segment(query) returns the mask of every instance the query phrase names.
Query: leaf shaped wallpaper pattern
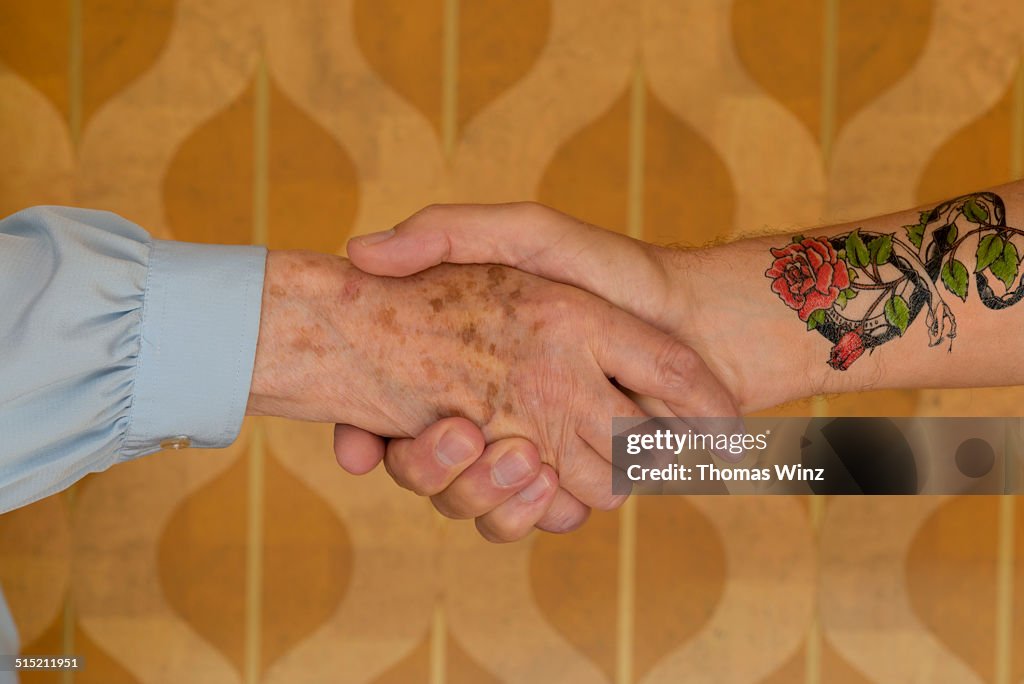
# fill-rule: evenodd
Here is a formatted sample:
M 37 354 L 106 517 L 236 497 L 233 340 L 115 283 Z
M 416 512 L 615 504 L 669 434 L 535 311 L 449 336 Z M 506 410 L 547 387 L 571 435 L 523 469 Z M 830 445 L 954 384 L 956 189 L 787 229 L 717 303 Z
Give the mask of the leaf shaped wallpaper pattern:
M 531 70 L 546 43 L 550 26 L 551 0 L 475 0 L 458 5 L 457 32 L 458 54 L 456 73 L 456 121 L 459 130 L 496 98 Z M 440 135 L 442 130 L 444 77 L 445 0 L 427 0 L 411 3 L 394 0 L 357 0 L 354 4 L 355 37 L 369 63 L 382 78 L 426 117 Z
M 295 105 L 271 80 L 270 97 L 268 230 L 270 247 L 276 249 L 309 249 L 325 252 L 335 252 L 346 242 L 354 222 L 359 203 L 358 171 L 346 151 L 329 133 Z
M 729 232 L 734 224 L 735 191 L 729 170 L 714 148 L 692 127 L 674 116 L 652 93 L 648 92 L 646 108 L 644 190 L 644 222 L 643 239 L 658 243 L 683 243 L 688 245 L 703 246 Z
M 668 653 L 690 640 L 709 620 L 721 598 L 726 577 L 725 552 L 718 535 L 707 519 L 682 497 L 646 497 L 637 500 L 637 533 L 635 595 L 635 632 L 633 641 L 634 681 L 640 681 Z M 607 673 L 609 680 L 615 680 L 616 664 L 617 585 L 620 513 L 594 513 L 587 525 L 571 536 L 540 535 L 531 556 L 531 581 L 537 605 L 548 620 L 570 643 Z M 680 537 L 680 530 L 685 530 L 685 540 Z
M 620 514 L 594 511 L 585 525 L 573 534 L 564 536 L 539 535 L 531 555 L 530 570 L 533 593 L 538 608 L 548 621 L 570 644 L 596 664 L 612 680 L 615 672 L 616 599 L 619 522 Z
M 420 0 L 412 4 L 401 0 L 355 0 L 353 4 L 354 38 L 371 66 L 385 81 L 424 115 L 440 134 L 441 128 L 444 0 Z
M 181 503 L 169 520 L 160 537 L 158 546 L 160 581 L 168 602 L 191 627 L 221 652 L 241 673 L 244 661 L 244 632 L 245 610 L 247 493 L 246 489 L 248 458 L 240 457 L 232 467 Z
M 148 70 L 157 60 L 167 43 L 175 18 L 177 0 L 104 0 L 100 2 L 93 0 L 82 0 L 82 57 L 83 63 L 82 106 L 83 130 L 92 116 L 105 102 Z
M 785 4 L 786 21 L 779 21 L 777 5 L 756 0 L 737 0 L 733 9 L 732 21 L 735 50 L 740 60 L 756 81 L 806 125 L 813 136 L 821 142 L 823 81 L 823 51 L 825 47 L 825 3 L 820 0 L 798 0 Z M 881 3 L 870 0 L 837 0 L 835 135 L 863 107 L 903 77 L 920 57 L 929 33 L 933 4 L 932 0 L 899 0 Z
M 936 152 L 921 175 L 917 190 L 917 201 L 922 204 L 942 201 L 970 190 L 995 186 L 1012 180 L 1011 161 L 1015 97 L 1019 97 L 1015 82 L 1011 80 L 1004 94 L 992 108 L 951 136 Z
M 997 548 L 999 496 L 962 496 L 950 499 L 936 509 L 923 524 L 907 550 L 906 565 L 906 584 L 910 602 L 915 612 L 943 644 L 976 671 L 983 681 L 993 681 L 995 655 Z M 1016 522 L 1016 576 L 1013 584 L 1019 588 L 1024 580 L 1024 513 L 1018 503 Z M 1024 675 L 1024 664 L 1019 655 L 1024 648 L 1024 630 L 1014 628 L 1011 651 L 1018 655 L 1012 682 Z M 1017 590 L 1013 622 L 1016 627 L 1024 621 L 1024 604 Z
M 277 463 L 271 452 L 265 458 L 261 671 L 266 671 L 274 662 L 322 624 L 334 612 L 347 591 L 353 561 L 351 544 L 343 525 L 320 498 Z M 159 540 L 160 581 L 170 605 L 198 632 L 242 672 L 245 655 L 247 521 L 249 456 L 238 460 L 220 476 L 182 502 L 169 521 Z
M 307 249 L 333 253 L 346 241 L 358 207 L 358 177 L 350 157 L 332 136 L 288 99 L 270 78 L 268 102 L 268 195 L 267 200 L 268 246 L 275 249 Z M 243 93 L 225 109 L 210 119 L 188 137 L 174 156 L 164 181 L 164 197 L 168 221 L 177 239 L 197 242 L 250 243 L 253 239 L 255 176 L 254 172 L 256 103 L 254 79 Z
M 643 207 L 644 225 L 642 239 L 658 243 L 682 243 L 702 245 L 730 230 L 733 222 L 735 194 L 728 168 L 710 144 L 688 125 L 676 118 L 650 91 L 645 89 Z M 546 169 L 538 190 L 540 201 L 596 224 L 624 233 L 628 231 L 629 194 L 631 96 L 627 88 L 607 111 L 563 144 Z
M 81 58 L 81 112 L 83 129 L 93 114 L 109 99 L 149 69 L 155 62 L 167 42 L 174 19 L 176 0 L 125 0 L 81 1 L 81 54 L 78 58 L 70 52 L 69 30 L 72 20 L 71 4 L 66 0 L 13 0 L 0 3 L 0 58 L 47 96 L 67 122 L 70 118 L 71 60 Z
M 636 594 L 635 637 L 634 641 L 635 681 L 639 681 L 666 654 L 693 637 L 710 619 L 721 599 L 728 574 L 725 551 L 718 532 L 704 515 L 683 497 L 654 497 L 639 500 L 637 523 Z
M 539 58 L 549 36 L 552 7 L 551 0 L 475 0 L 459 4 L 458 108 L 457 117 L 459 130 L 463 130 L 469 121 L 505 91 L 528 73 Z
M 478 664 L 450 633 L 445 636 L 444 675 L 443 681 L 449 684 L 499 684 L 499 680 Z M 410 682 L 425 682 L 432 681 L 431 672 L 431 645 L 433 630 L 430 630 L 414 650 L 374 680 L 372 684 L 406 684 Z
M 344 524 L 317 494 L 302 483 L 268 453 L 266 460 L 264 518 L 265 522 L 263 564 L 264 583 L 263 600 L 263 670 L 268 669 L 272 663 L 311 633 L 332 615 L 349 590 L 355 553 Z

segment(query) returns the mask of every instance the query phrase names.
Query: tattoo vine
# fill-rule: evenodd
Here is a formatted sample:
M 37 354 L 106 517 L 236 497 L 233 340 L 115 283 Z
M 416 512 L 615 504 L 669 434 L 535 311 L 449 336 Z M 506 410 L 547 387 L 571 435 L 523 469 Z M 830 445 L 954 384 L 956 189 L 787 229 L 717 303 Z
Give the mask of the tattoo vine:
M 807 238 L 797 235 L 786 247 L 770 249 L 774 261 L 764 274 L 772 280 L 771 289 L 812 329 L 834 343 L 827 363 L 834 369 L 845 370 L 865 352 L 902 335 L 923 310 L 930 347 L 946 342 L 950 351 L 956 335 L 956 320 L 940 289 L 967 302 L 970 277 L 964 254 L 973 247 L 975 283 L 980 301 L 990 309 L 1004 309 L 1024 299 L 1024 282 L 1018 282 L 1021 256 L 1015 241 L 1024 237 L 1024 231 L 1006 225 L 1004 202 L 997 194 L 986 192 L 961 196 L 921 212 L 917 224 L 903 226 L 904 234 L 866 232 L 858 228 L 840 236 Z

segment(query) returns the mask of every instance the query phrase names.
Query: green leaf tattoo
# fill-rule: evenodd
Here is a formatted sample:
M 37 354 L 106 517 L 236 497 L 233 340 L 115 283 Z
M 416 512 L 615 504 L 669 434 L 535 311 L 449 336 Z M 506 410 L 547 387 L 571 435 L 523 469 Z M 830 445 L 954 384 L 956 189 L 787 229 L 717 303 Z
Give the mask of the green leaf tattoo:
M 907 301 L 900 295 L 893 295 L 886 303 L 884 309 L 885 318 L 888 323 L 898 329 L 901 336 L 906 330 L 909 324 L 910 313 Z
M 963 263 L 958 260 L 953 259 L 943 265 L 941 272 L 941 280 L 948 290 L 964 301 L 966 301 L 968 286 L 968 273 L 966 268 Z
M 1012 242 L 1006 241 L 1003 249 L 1001 255 L 992 262 L 991 269 L 993 275 L 1003 282 L 1008 289 L 1018 275 L 1019 265 L 1019 256 L 1016 248 Z
M 888 261 L 892 252 L 892 235 L 884 235 L 870 241 L 868 244 L 870 262 L 880 266 Z
M 852 267 L 862 267 L 869 264 L 870 254 L 865 244 L 859 234 L 859 229 L 855 229 L 846 239 L 846 251 L 848 262 Z
M 984 270 L 998 258 L 1002 256 L 1003 250 L 1003 241 L 997 234 L 991 234 L 981 238 L 976 254 L 976 263 L 975 272 L 980 272 Z
M 925 227 L 925 223 L 919 223 L 921 224 L 907 225 L 903 226 L 907 233 L 908 240 L 916 247 L 920 249 L 922 245 Z
M 813 330 L 825 322 L 826 311 L 823 309 L 817 309 L 809 315 L 807 323 L 807 330 Z
M 955 223 L 953 223 L 947 226 L 946 240 L 948 244 L 952 245 L 956 240 L 958 236 L 958 229 Z
M 969 222 L 976 223 L 987 223 L 988 219 L 988 210 L 974 198 L 969 198 L 964 204 L 962 210 L 964 216 Z

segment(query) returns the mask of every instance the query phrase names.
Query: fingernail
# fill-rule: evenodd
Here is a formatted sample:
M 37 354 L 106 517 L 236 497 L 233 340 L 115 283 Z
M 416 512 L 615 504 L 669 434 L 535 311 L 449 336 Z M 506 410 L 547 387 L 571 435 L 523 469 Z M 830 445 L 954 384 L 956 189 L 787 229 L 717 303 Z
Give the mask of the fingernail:
M 440 439 L 436 448 L 436 457 L 444 466 L 454 466 L 464 462 L 475 455 L 475 449 L 472 443 L 456 432 L 452 431 L 448 431 Z
M 371 233 L 357 238 L 357 241 L 364 246 L 370 246 L 387 240 L 394 236 L 396 232 L 394 228 L 388 230 Z
M 542 474 L 538 477 L 526 487 L 521 490 L 518 495 L 524 502 L 531 503 L 537 501 L 545 495 L 549 489 L 549 485 L 547 476 Z
M 519 451 L 512 451 L 501 457 L 492 468 L 492 476 L 496 484 L 500 487 L 509 487 L 521 481 L 531 473 L 532 469 L 528 460 Z

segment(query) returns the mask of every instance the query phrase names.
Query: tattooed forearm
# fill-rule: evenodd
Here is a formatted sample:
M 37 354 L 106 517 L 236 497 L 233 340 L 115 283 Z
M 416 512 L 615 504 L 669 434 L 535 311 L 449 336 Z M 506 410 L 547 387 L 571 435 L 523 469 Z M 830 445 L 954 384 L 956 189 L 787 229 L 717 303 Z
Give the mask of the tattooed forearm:
M 771 289 L 812 329 L 834 343 L 827 363 L 836 370 L 845 370 L 865 352 L 903 335 L 923 311 L 930 347 L 946 343 L 951 351 L 956 334 L 956 319 L 944 297 L 951 295 L 967 302 L 971 268 L 980 300 L 988 309 L 1004 309 L 1024 299 L 1024 282 L 1019 282 L 1020 253 L 1017 246 L 1024 231 L 1006 225 L 1004 202 L 997 194 L 986 192 L 962 196 L 920 213 L 919 223 L 903 226 L 903 233 L 866 232 L 859 229 L 830 237 L 795 237 L 787 246 L 771 249 L 774 261 L 764 274 L 772 280 Z

